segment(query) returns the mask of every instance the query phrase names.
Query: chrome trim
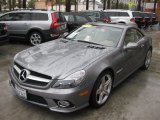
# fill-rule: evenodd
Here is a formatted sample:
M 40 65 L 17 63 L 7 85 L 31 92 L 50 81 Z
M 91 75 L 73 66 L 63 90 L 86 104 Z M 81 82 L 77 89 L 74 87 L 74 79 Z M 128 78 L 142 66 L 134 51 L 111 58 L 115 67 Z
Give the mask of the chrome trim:
M 31 75 L 27 76 L 27 79 L 29 79 L 35 81 L 48 83 L 52 80 L 48 79 L 42 78 L 35 76 L 34 76 L 30 74 Z M 13 67 L 18 73 L 19 74 L 20 74 L 22 70 L 16 65 L 13 66 Z M 27 81 L 28 80 L 26 80 L 26 81 Z
M 20 74 L 21 70 L 15 65 L 13 66 L 16 71 Z
M 29 79 L 36 81 L 49 83 L 50 81 L 50 80 L 38 77 L 31 75 L 30 75 L 26 78 Z

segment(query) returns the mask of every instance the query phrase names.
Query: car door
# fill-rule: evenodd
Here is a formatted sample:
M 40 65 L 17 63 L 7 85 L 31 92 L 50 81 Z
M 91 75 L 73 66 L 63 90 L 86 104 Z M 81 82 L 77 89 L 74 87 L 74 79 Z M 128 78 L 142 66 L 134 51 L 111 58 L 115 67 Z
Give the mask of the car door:
M 14 16 L 12 13 L 8 13 L 3 15 L 0 17 L 0 23 L 5 23 L 7 26 L 8 31 L 9 35 L 12 33 L 12 29 L 13 29 L 12 25 L 13 25 L 12 21 Z
M 136 59 L 137 62 L 138 60 L 137 65 L 139 68 L 144 62 L 146 56 L 146 52 L 148 48 L 147 47 L 147 39 L 146 41 L 145 37 L 142 32 L 141 32 L 137 29 L 133 29 L 137 32 L 136 33 L 135 39 L 138 45 L 139 51 L 138 50 L 139 53 Z
M 10 30 L 10 36 L 13 37 L 20 37 L 24 38 L 27 33 L 28 30 L 30 25 L 30 13 L 26 13 L 22 12 L 23 13 L 17 12 L 19 13 L 12 13 L 13 17 L 12 19 L 12 23 L 8 23 L 11 25 L 9 25 L 11 29 Z
M 125 36 L 124 40 L 123 44 L 124 43 L 123 47 L 125 48 L 129 43 L 137 43 L 137 47 L 136 45 L 135 49 L 131 50 L 132 49 L 125 49 L 123 50 L 124 60 L 125 64 L 124 62 L 124 71 L 126 75 L 129 74 L 135 70 L 138 69 L 139 66 L 142 61 L 141 58 L 142 60 L 142 56 L 144 53 L 144 49 L 143 51 L 144 46 L 142 36 L 140 37 L 138 37 L 138 32 L 135 28 L 131 28 L 127 30 Z

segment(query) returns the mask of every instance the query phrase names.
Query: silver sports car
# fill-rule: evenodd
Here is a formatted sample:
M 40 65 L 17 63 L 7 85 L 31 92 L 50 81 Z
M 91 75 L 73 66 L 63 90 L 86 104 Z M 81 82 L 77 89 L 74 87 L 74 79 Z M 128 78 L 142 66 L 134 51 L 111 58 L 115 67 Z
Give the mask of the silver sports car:
M 83 26 L 65 36 L 65 37 L 36 46 L 23 51 L 19 53 L 15 56 L 13 61 L 9 69 L 9 74 L 11 79 L 10 84 L 18 97 L 29 102 L 39 105 L 47 107 L 52 111 L 65 112 L 72 112 L 80 109 L 85 107 L 89 105 L 93 107 L 98 108 L 105 104 L 111 92 L 111 90 L 139 68 L 147 69 L 150 65 L 152 53 L 152 42 L 151 38 L 146 36 L 137 28 L 131 26 L 123 25 L 110 24 L 98 23 L 90 23 Z

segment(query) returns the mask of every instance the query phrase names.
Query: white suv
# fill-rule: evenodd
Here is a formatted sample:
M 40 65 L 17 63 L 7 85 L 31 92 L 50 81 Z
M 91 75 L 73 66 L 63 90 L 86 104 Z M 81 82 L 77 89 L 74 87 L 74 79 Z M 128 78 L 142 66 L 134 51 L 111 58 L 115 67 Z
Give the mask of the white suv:
M 135 11 L 128 10 L 118 9 L 111 9 L 107 10 L 104 10 L 109 17 L 110 15 L 111 23 L 120 23 L 132 25 L 136 25 L 137 27 L 136 23 L 135 18 L 133 14 L 133 12 L 137 12 Z

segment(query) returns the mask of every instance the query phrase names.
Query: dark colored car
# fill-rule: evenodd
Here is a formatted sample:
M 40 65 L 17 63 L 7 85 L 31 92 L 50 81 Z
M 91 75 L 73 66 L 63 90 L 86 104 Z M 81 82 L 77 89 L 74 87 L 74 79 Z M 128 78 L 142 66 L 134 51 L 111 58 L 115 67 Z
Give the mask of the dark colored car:
M 144 21 L 144 25 L 145 23 L 144 28 L 147 28 L 152 25 L 152 23 L 150 15 L 146 12 L 140 12 L 141 18 L 142 16 L 142 21 Z
M 152 25 L 154 25 L 158 24 L 158 20 L 156 14 L 154 13 L 148 13 L 148 15 L 149 15 L 151 19 Z
M 111 19 L 110 21 L 110 17 L 105 13 L 107 12 L 101 11 L 87 10 L 85 11 L 79 11 L 85 13 L 86 15 L 91 16 L 96 19 L 97 22 L 101 22 L 110 23 Z
M 144 28 L 145 26 L 145 20 L 141 15 L 139 11 L 133 11 L 132 14 L 135 21 L 135 22 L 139 28 Z
M 66 21 L 64 17 L 63 13 L 55 11 L 37 10 L 16 10 L 18 11 L 14 11 L 3 14 L 0 18 L 0 23 L 4 23 L 7 25 L 8 29 L 9 37 L 12 38 L 23 38 L 23 40 L 25 40 L 29 41 L 31 45 L 37 45 L 49 40 L 52 40 L 59 37 L 59 35 L 67 31 L 66 25 Z
M 0 23 L 0 45 L 4 44 L 4 43 L 8 42 L 8 38 L 7 29 L 6 25 L 4 23 Z
M 89 22 L 95 22 L 94 18 L 92 18 L 88 16 L 83 13 L 68 12 L 64 13 L 65 18 L 67 22 L 67 27 L 69 31 L 71 31 L 75 29 L 80 26 Z

